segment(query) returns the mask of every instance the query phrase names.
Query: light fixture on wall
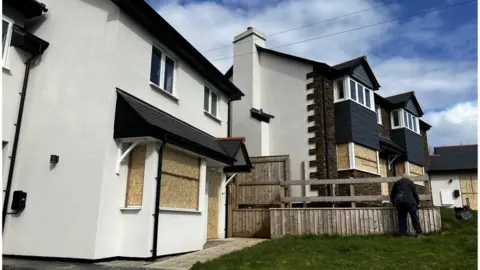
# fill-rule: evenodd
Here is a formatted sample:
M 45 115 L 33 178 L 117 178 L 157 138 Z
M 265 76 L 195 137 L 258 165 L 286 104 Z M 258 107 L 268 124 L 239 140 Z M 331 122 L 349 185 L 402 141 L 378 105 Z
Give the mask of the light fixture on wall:
M 449 184 L 453 182 L 453 179 L 450 179 L 448 182 Z
M 50 158 L 50 164 L 55 165 L 59 162 L 59 156 L 57 155 L 51 155 Z

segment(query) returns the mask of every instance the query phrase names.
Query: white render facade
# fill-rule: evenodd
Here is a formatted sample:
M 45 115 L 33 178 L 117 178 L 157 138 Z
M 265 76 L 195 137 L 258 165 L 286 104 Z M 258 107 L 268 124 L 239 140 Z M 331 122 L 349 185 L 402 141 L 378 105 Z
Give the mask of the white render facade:
M 152 256 L 156 186 L 161 140 L 147 136 L 122 140 L 113 140 L 117 96 L 116 87 L 215 138 L 227 136 L 228 96 L 213 87 L 211 82 L 157 39 L 111 1 L 43 0 L 48 10 L 43 21 L 35 28 L 34 35 L 50 43 L 49 47 L 30 71 L 14 173 L 12 178 L 11 191 L 22 190 L 28 193 L 25 209 L 19 214 L 7 216 L 3 233 L 3 255 L 14 255 L 90 259 L 98 259 L 114 257 L 129 257 L 146 258 Z M 208 203 L 212 191 L 208 187 L 214 173 L 220 178 L 219 188 L 213 189 L 218 200 L 217 238 L 225 238 L 225 187 L 226 177 L 222 169 L 227 165 L 206 156 L 171 145 L 167 142 L 166 147 L 200 159 L 199 171 L 198 204 L 195 209 L 160 208 L 158 223 L 157 256 L 201 250 L 207 239 Z M 25 68 L 25 52 L 12 46 L 3 69 L 2 95 L 3 185 L 5 190 L 15 132 L 15 127 Z M 133 141 L 146 145 L 142 204 L 138 207 L 126 207 L 127 177 L 129 169 L 128 157 L 118 166 L 120 157 Z M 174 60 L 172 94 L 152 84 L 150 78 L 152 45 Z M 217 94 L 215 116 L 212 115 L 212 103 L 204 113 L 204 86 Z M 50 155 L 57 155 L 60 159 L 54 167 L 50 163 Z
M 266 40 L 262 33 L 252 28 L 234 38 L 234 49 L 233 74 L 232 81 L 246 94 L 242 100 L 232 104 L 232 136 L 245 136 L 250 156 L 262 156 L 289 155 L 291 179 L 296 180 L 302 179 L 302 164 L 306 164 L 305 169 L 307 179 L 314 168 L 309 168 L 308 163 L 312 158 L 308 153 L 310 146 L 307 139 L 312 136 L 306 132 L 311 123 L 308 123 L 307 118 L 311 113 L 307 112 L 306 107 L 313 101 L 307 101 L 306 96 L 308 94 L 305 88 L 307 83 L 306 74 L 313 71 L 313 65 L 265 53 L 258 52 L 258 47 L 265 47 Z M 260 109 L 276 117 L 268 123 L 258 121 L 250 116 L 250 108 Z M 311 191 L 308 185 L 304 191 L 300 186 L 292 186 L 293 196 L 300 196 L 305 192 L 307 196 L 317 196 L 317 191 Z

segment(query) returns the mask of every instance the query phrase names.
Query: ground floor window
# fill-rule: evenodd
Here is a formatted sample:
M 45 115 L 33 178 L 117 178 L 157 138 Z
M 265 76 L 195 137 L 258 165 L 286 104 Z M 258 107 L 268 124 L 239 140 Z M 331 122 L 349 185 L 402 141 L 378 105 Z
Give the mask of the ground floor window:
M 125 207 L 142 206 L 143 191 L 144 181 L 145 163 L 146 157 L 146 144 L 139 144 L 129 153 L 128 170 L 127 183 L 126 194 L 126 198 Z
M 200 181 L 200 160 L 198 157 L 194 157 L 180 151 L 169 148 L 165 148 L 163 153 L 161 185 L 160 192 L 160 207 L 168 208 L 191 209 L 198 210 Z

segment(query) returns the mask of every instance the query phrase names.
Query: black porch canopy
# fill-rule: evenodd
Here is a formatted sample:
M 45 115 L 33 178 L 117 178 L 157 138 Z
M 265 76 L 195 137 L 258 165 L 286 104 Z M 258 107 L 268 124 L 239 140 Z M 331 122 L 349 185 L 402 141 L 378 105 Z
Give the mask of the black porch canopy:
M 250 171 L 252 166 L 242 138 L 238 138 L 218 139 L 184 122 L 161 110 L 117 88 L 117 97 L 113 139 L 120 139 L 142 137 L 152 137 L 161 140 L 167 139 L 167 143 L 226 164 L 230 172 Z

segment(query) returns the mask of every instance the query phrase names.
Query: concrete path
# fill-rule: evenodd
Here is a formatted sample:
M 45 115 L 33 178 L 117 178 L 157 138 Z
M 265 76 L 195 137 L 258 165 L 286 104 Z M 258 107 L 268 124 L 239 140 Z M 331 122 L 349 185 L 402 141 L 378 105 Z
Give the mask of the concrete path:
M 199 251 L 175 257 L 164 261 L 156 262 L 146 266 L 145 267 L 157 269 L 168 270 L 187 270 L 191 268 L 195 263 L 199 262 L 203 263 L 229 253 L 248 247 L 255 245 L 267 239 L 239 238 L 228 238 L 223 240 L 225 243 Z

